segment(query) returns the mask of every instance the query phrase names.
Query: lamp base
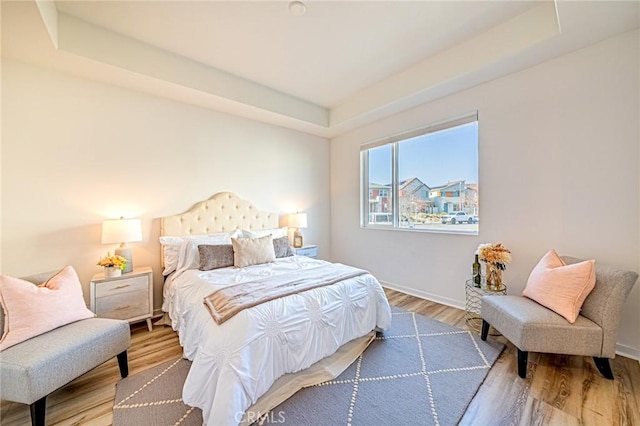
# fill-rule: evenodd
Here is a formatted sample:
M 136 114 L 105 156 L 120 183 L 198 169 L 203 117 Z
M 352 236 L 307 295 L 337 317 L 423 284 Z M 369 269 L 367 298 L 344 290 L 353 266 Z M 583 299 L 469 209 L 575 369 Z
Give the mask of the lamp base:
M 301 234 L 299 231 L 295 231 L 294 233 L 293 242 L 293 247 L 296 248 L 301 248 L 303 245 L 303 239 Z
M 119 247 L 115 250 L 115 254 L 124 257 L 126 260 L 126 266 L 124 270 L 122 270 L 122 273 L 128 273 L 132 271 L 133 269 L 132 254 L 130 248 L 126 247 Z

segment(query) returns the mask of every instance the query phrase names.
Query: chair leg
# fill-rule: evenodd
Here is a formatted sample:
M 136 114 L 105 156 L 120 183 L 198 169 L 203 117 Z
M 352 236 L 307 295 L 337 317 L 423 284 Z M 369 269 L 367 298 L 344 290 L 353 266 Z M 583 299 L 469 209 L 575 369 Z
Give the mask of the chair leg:
M 45 426 L 46 422 L 45 420 L 46 412 L 46 400 L 47 396 L 45 396 L 31 404 L 30 405 L 31 420 L 32 426 Z
M 482 325 L 481 336 L 481 340 L 486 341 L 490 325 L 488 322 L 483 319 Z
M 120 373 L 122 378 L 126 378 L 128 375 L 128 367 L 127 352 L 126 350 L 121 353 L 117 355 L 117 357 Z
M 608 358 L 593 357 L 594 361 L 595 364 L 599 372 L 606 378 L 610 380 L 614 380 L 614 376 L 611 368 L 610 363 Z
M 522 378 L 526 379 L 527 366 L 528 360 L 528 352 L 517 349 L 518 367 L 518 375 Z

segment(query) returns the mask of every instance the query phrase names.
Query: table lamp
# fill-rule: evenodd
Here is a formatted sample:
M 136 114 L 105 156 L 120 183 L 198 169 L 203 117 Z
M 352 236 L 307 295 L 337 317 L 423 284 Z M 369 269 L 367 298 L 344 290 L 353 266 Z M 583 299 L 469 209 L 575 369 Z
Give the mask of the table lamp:
M 107 244 L 120 243 L 120 246 L 115 250 L 115 254 L 123 257 L 127 260 L 126 267 L 122 272 L 127 273 L 133 271 L 133 265 L 132 256 L 130 248 L 126 246 L 126 242 L 136 242 L 142 240 L 141 223 L 141 219 L 125 219 L 121 217 L 120 219 L 108 220 L 103 221 L 102 228 L 102 243 Z
M 289 220 L 288 222 L 290 227 L 295 228 L 293 244 L 294 248 L 299 248 L 303 246 L 303 240 L 302 235 L 300 232 L 300 228 L 307 228 L 307 217 L 306 213 L 297 213 L 289 216 Z

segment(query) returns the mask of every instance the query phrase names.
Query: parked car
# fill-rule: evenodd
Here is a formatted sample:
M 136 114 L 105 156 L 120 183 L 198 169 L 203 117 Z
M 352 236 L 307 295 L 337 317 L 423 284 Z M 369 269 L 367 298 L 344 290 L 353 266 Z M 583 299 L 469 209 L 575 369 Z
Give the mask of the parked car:
M 469 216 L 463 211 L 459 211 L 455 212 L 451 212 L 446 215 L 441 217 L 441 224 L 450 224 L 463 223 L 465 222 L 471 224 L 475 221 L 473 216 Z

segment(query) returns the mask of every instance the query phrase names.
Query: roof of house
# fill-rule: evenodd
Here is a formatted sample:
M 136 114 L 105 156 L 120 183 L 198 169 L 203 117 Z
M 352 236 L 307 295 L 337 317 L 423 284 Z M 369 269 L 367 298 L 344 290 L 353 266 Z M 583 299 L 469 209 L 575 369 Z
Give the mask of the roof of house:
M 467 183 L 466 186 L 469 190 L 470 189 L 477 191 L 478 189 L 478 183 Z
M 430 189 L 428 185 L 427 185 L 418 178 L 417 177 L 413 177 L 404 180 L 399 183 L 399 189 L 401 190 L 405 188 L 407 186 L 416 181 L 423 185 L 427 187 L 427 189 Z
M 461 185 L 465 185 L 465 181 L 463 180 L 459 180 L 457 181 L 453 181 L 441 186 L 432 187 L 431 190 L 445 190 L 445 189 L 457 187 L 458 189 Z

